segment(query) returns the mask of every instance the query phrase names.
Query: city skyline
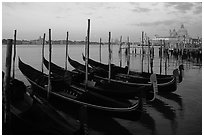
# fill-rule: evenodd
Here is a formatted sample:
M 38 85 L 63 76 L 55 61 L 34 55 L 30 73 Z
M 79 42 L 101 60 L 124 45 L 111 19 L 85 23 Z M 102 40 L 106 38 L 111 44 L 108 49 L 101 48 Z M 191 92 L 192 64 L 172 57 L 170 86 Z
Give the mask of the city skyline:
M 117 39 L 122 35 L 124 41 L 129 36 L 131 41 L 140 41 L 141 31 L 146 32 L 149 37 L 153 38 L 155 34 L 162 36 L 168 36 L 170 28 L 178 30 L 182 23 L 188 31 L 190 36 L 194 38 L 197 37 L 202 37 L 202 3 L 200 2 L 150 2 L 46 2 L 3 2 L 2 7 L 2 39 L 13 38 L 14 29 L 17 29 L 17 38 L 31 40 L 39 37 L 46 33 L 46 40 L 48 37 L 48 28 L 52 29 L 52 39 L 58 40 L 59 39 L 66 39 L 66 32 L 69 31 L 69 40 L 84 40 L 87 32 L 87 20 L 91 19 L 91 30 L 90 41 L 98 41 L 101 36 L 103 41 L 108 41 L 108 33 L 110 30 L 113 39 Z

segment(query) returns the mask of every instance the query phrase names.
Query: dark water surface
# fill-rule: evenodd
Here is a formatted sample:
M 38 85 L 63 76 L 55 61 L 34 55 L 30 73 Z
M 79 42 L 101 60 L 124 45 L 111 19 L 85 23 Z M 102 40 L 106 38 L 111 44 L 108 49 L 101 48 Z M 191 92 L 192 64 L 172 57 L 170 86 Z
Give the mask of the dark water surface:
M 157 95 L 156 100 L 151 103 L 145 103 L 144 106 L 145 111 L 144 111 L 142 116 L 138 121 L 125 120 L 117 118 L 112 118 L 105 116 L 97 116 L 89 115 L 89 133 L 92 134 L 181 134 L 185 135 L 202 134 L 202 64 L 179 60 L 176 60 L 172 56 L 167 63 L 168 67 L 165 73 L 165 59 L 162 60 L 162 74 L 172 74 L 173 69 L 177 68 L 182 62 L 184 65 L 184 78 L 183 82 L 179 84 L 176 92 L 166 95 Z M 17 45 L 17 54 L 22 60 L 24 62 L 30 65 L 39 70 L 41 70 L 41 46 L 35 46 L 37 45 L 29 46 L 21 46 Z M 60 66 L 65 67 L 65 47 L 63 46 L 53 45 L 52 56 L 52 61 Z M 69 48 L 69 54 L 71 58 L 80 62 L 84 63 L 82 59 L 82 52 L 84 52 L 84 47 L 71 45 Z M 131 70 L 141 71 L 141 55 L 131 55 Z M 90 46 L 90 58 L 94 59 L 99 61 L 99 46 Z M 160 72 L 159 66 L 160 60 L 158 56 L 158 49 L 156 46 L 155 50 L 154 67 L 155 74 Z M 113 58 L 112 62 L 119 66 L 118 46 L 113 46 Z M 102 63 L 108 63 L 108 53 L 107 46 L 102 46 Z M 16 77 L 18 79 L 24 81 L 26 85 L 30 85 L 28 82 L 19 70 L 17 66 L 15 69 Z M 2 68 L 4 71 L 5 65 L 5 60 L 6 46 L 3 45 L 2 52 Z M 148 72 L 147 58 L 146 56 L 144 59 L 144 71 Z M 45 56 L 48 60 L 48 47 L 46 44 L 45 49 Z M 125 55 L 123 53 L 123 66 L 125 65 L 126 59 Z M 68 69 L 72 70 L 73 68 L 68 64 Z M 140 53 L 140 49 L 138 48 L 136 53 Z M 18 58 L 15 65 L 18 66 Z

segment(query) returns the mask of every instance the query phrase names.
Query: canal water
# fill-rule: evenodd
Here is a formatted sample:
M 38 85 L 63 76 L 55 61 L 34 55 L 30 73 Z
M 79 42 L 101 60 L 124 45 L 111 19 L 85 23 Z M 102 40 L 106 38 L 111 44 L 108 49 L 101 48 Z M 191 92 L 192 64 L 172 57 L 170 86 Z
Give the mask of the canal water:
M 160 61 L 162 61 L 162 67 L 161 74 L 172 74 L 172 71 L 181 64 L 185 65 L 184 66 L 184 77 L 183 82 L 178 85 L 178 89 L 174 93 L 166 95 L 157 95 L 156 100 L 152 103 L 144 103 L 144 111 L 141 117 L 136 121 L 127 120 L 116 118 L 111 118 L 107 116 L 96 116 L 92 115 L 88 117 L 89 134 L 130 134 L 141 135 L 162 134 L 169 135 L 173 134 L 184 135 L 198 135 L 202 134 L 202 63 L 198 63 L 195 61 L 188 61 L 179 59 L 177 60 L 170 56 L 169 60 L 164 59 L 160 60 L 159 56 L 158 47 L 155 47 L 155 51 L 153 73 L 160 73 Z M 17 45 L 17 55 L 15 67 L 16 78 L 23 81 L 27 86 L 29 83 L 20 71 L 18 67 L 18 57 L 22 58 L 22 61 L 30 65 L 39 70 L 41 70 L 41 45 Z M 65 65 L 65 46 L 61 45 L 53 45 L 52 52 L 52 62 L 62 67 L 66 66 Z M 141 72 L 142 68 L 141 58 L 141 48 L 137 47 L 136 50 L 136 54 L 131 54 L 130 61 L 130 69 L 132 70 Z M 84 63 L 82 59 L 82 53 L 84 53 L 84 45 L 69 45 L 69 55 L 72 59 L 76 60 L 81 63 Z M 99 61 L 99 45 L 90 45 L 90 58 Z M 113 52 L 112 57 L 112 63 L 119 65 L 119 46 L 113 44 L 112 49 Z M 101 63 L 108 63 L 108 49 L 106 44 L 102 48 Z M 2 45 L 2 71 L 5 67 L 6 45 Z M 148 72 L 148 60 L 147 56 L 144 56 L 143 67 L 143 71 Z M 122 60 L 122 66 L 126 66 L 126 61 L 127 59 L 123 49 Z M 49 59 L 48 58 L 48 45 L 45 45 L 45 58 Z M 74 68 L 68 63 L 68 69 L 71 70 Z M 44 66 L 45 73 L 48 72 Z

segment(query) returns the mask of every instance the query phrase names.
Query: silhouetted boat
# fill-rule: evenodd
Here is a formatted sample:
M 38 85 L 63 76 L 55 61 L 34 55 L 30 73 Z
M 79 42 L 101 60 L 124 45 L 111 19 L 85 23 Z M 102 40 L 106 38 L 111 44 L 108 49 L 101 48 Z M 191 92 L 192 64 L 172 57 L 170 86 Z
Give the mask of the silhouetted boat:
M 125 68 L 117 66 L 113 64 L 111 64 L 111 73 L 113 73 L 112 75 L 116 76 L 115 77 L 127 79 L 129 82 L 133 82 L 137 83 L 142 81 L 143 82 L 149 82 L 150 77 L 152 73 L 145 72 L 141 72 L 129 71 L 129 74 L 127 74 L 128 72 L 128 67 L 125 67 Z M 93 68 L 100 68 L 104 70 L 104 71 L 108 71 L 109 70 L 109 66 L 105 64 L 97 62 L 92 59 L 89 58 L 88 61 L 89 65 Z M 166 75 L 156 74 L 157 78 L 158 85 L 160 83 L 168 82 L 172 80 L 172 76 L 174 75 Z M 178 83 L 182 82 L 183 76 L 183 72 L 184 68 L 183 65 L 180 65 L 179 68 L 179 72 L 180 72 L 179 76 Z M 85 57 L 82 53 L 83 60 L 85 61 Z
M 10 126 L 7 124 L 3 124 L 3 134 L 10 134 L 14 135 L 18 134 L 25 135 L 48 134 L 52 134 L 50 135 L 57 134 L 74 134 L 79 128 L 80 127 L 75 127 L 63 117 L 50 105 L 42 100 L 41 100 L 35 96 L 30 97 L 32 96 L 26 91 L 26 87 L 23 82 L 16 79 L 11 79 L 10 84 L 10 91 L 11 95 L 10 106 Z M 4 112 L 3 110 L 3 114 L 4 116 Z
M 89 68 L 89 73 L 94 73 L 93 76 L 94 80 L 95 79 L 101 80 L 109 82 L 116 87 L 119 85 L 120 85 L 120 90 L 121 89 L 128 91 L 126 90 L 135 90 L 133 89 L 139 86 L 151 86 L 151 84 L 149 82 L 140 80 L 140 83 L 127 82 L 129 81 L 126 79 L 114 79 L 114 76 L 109 80 L 107 74 L 106 74 L 107 72 L 102 69 L 98 68 L 94 69 L 95 68 Z M 160 83 L 156 84 L 158 85 L 158 92 L 172 92 L 176 91 L 177 87 L 177 83 L 178 69 L 175 69 L 173 72 L 174 75 L 173 75 L 171 80 L 167 82 Z M 68 55 L 68 60 L 71 65 L 77 70 L 83 73 L 85 73 L 85 66 L 74 60 L 72 60 Z M 121 86 L 124 86 L 123 89 Z
M 136 96 L 140 96 L 141 92 L 145 92 L 146 94 L 147 100 L 153 100 L 151 99 L 155 96 L 154 95 L 153 93 L 147 93 L 153 88 L 149 86 L 148 87 L 142 86 L 138 86 L 132 90 L 124 90 L 124 89 L 121 84 L 116 86 L 113 86 L 112 83 L 102 81 L 97 79 L 97 80 L 90 82 L 95 84 L 88 84 L 87 87 L 92 90 L 101 94 L 109 96 L 116 98 L 133 98 Z M 51 70 L 52 74 L 63 77 L 68 73 L 70 74 L 68 75 L 72 75 L 72 84 L 85 86 L 84 85 L 85 74 L 79 72 L 66 70 L 62 68 L 51 62 Z M 47 69 L 49 69 L 48 64 L 49 66 L 49 62 L 44 58 L 43 57 L 43 62 Z M 91 73 L 90 76 L 92 77 L 94 76 L 92 76 L 94 72 L 89 72 Z M 91 80 L 93 80 L 92 78 Z
M 64 105 L 62 106 L 68 109 L 72 109 L 72 108 L 76 109 L 82 106 L 86 106 L 88 110 L 98 111 L 108 113 L 111 115 L 116 114 L 128 114 L 132 112 L 140 110 L 142 107 L 142 100 L 139 98 L 134 98 L 136 99 L 130 101 L 126 100 L 118 100 L 107 97 L 88 90 L 85 91 L 84 87 L 78 87 L 72 84 L 68 85 L 67 83 L 68 82 L 63 79 L 55 77 L 55 78 L 51 77 L 51 85 L 52 89 L 49 94 L 49 101 L 53 102 Z M 22 62 L 19 57 L 19 68 L 20 70 L 31 84 L 33 89 L 34 93 L 35 94 L 44 98 L 47 98 L 47 94 L 48 76 L 45 74 L 41 72 Z

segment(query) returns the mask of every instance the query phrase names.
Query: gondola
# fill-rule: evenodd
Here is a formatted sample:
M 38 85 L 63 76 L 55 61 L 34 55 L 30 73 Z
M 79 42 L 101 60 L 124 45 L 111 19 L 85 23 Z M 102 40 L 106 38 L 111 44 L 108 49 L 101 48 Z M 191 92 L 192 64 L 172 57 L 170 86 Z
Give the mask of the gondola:
M 133 90 L 135 87 L 140 86 L 151 86 L 151 84 L 149 83 L 145 83 L 148 81 L 142 82 L 144 81 L 140 81 L 140 83 L 138 83 L 128 82 L 128 79 L 117 79 L 117 77 L 114 77 L 116 75 L 111 75 L 114 76 L 109 80 L 107 77 L 107 72 L 103 69 L 96 67 L 98 68 L 89 68 L 90 73 L 91 72 L 95 72 L 95 75 L 93 75 L 94 78 L 100 80 L 106 81 L 117 87 L 119 84 L 121 90 L 122 88 L 128 90 L 128 89 Z M 176 91 L 177 87 L 178 72 L 178 69 L 175 69 L 173 72 L 173 76 L 170 77 L 172 77 L 170 81 L 166 82 L 157 83 L 158 87 L 158 92 L 164 92 L 162 93 L 172 92 Z M 83 73 L 85 73 L 85 66 L 76 61 L 72 59 L 68 56 L 68 60 L 69 62 L 74 68 Z
M 129 71 L 129 75 L 127 75 L 128 71 L 128 69 L 126 66 L 125 68 L 117 66 L 113 64 L 111 64 L 111 69 L 115 76 L 119 78 L 125 78 L 132 82 L 147 81 L 149 80 L 151 73 L 145 72 L 139 72 Z M 98 62 L 94 60 L 89 58 L 88 61 L 89 65 L 93 68 L 101 68 L 106 71 L 108 71 L 109 67 L 108 65 L 101 63 Z M 156 74 L 157 76 L 157 82 L 160 83 L 170 81 L 168 80 L 172 79 L 172 75 L 168 75 Z M 183 65 L 180 65 L 179 68 L 179 76 L 177 81 L 179 82 L 177 83 L 181 83 L 183 79 L 183 72 L 184 68 Z M 85 61 L 85 57 L 82 53 L 83 60 Z
M 72 84 L 68 85 L 68 82 L 61 78 L 59 78 L 51 76 L 51 89 L 52 89 L 49 94 L 49 101 L 60 105 L 66 109 L 75 109 L 79 108 L 83 106 L 86 106 L 88 110 L 93 111 L 95 111 L 103 113 L 103 112 L 110 115 L 118 116 L 118 114 L 122 116 L 123 115 L 127 115 L 134 112 L 141 111 L 142 105 L 142 99 L 138 98 L 137 98 L 130 100 L 118 100 L 107 97 L 96 93 L 89 90 L 85 90 L 84 87 L 80 87 L 73 85 Z M 48 76 L 45 74 L 41 72 L 22 62 L 19 57 L 19 69 L 31 84 L 35 95 L 45 98 L 47 98 L 48 91 L 47 90 L 48 80 Z
M 80 127 L 75 127 L 71 125 L 68 121 L 57 112 L 56 109 L 43 100 L 40 99 L 35 96 L 32 96 L 27 90 L 27 88 L 23 82 L 16 79 L 11 78 L 10 83 L 10 125 L 5 123 L 1 124 L 3 125 L 3 134 L 18 135 L 28 135 L 49 134 L 74 134 L 79 128 Z M 3 110 L 3 117 L 4 115 L 4 108 Z M 77 120 L 75 123 L 76 124 Z
M 120 85 L 115 87 L 108 82 L 106 83 L 102 81 L 93 79 L 93 76 L 95 72 L 91 71 L 93 72 L 88 72 L 92 74 L 88 75 L 91 77 L 88 86 L 87 84 L 87 88 L 88 88 L 95 91 L 96 92 L 110 97 L 119 98 L 133 98 L 141 94 L 141 92 L 144 92 L 145 94 L 146 99 L 150 101 L 151 100 L 153 101 L 154 95 L 155 94 L 150 91 L 152 91 L 152 87 L 148 86 L 149 87 L 141 86 L 134 88 L 134 90 L 123 90 L 120 88 L 119 87 Z M 53 75 L 55 75 L 63 77 L 68 74 L 71 75 L 72 79 L 72 84 L 84 86 L 84 81 L 85 77 L 84 73 L 77 72 L 76 70 L 72 71 L 66 70 L 59 66 L 51 62 L 51 71 Z M 44 58 L 43 57 L 43 62 L 47 69 L 49 69 L 49 62 Z M 83 69 L 85 69 L 84 67 Z M 89 70 L 91 70 L 90 68 Z M 146 95 L 147 94 L 149 95 Z

